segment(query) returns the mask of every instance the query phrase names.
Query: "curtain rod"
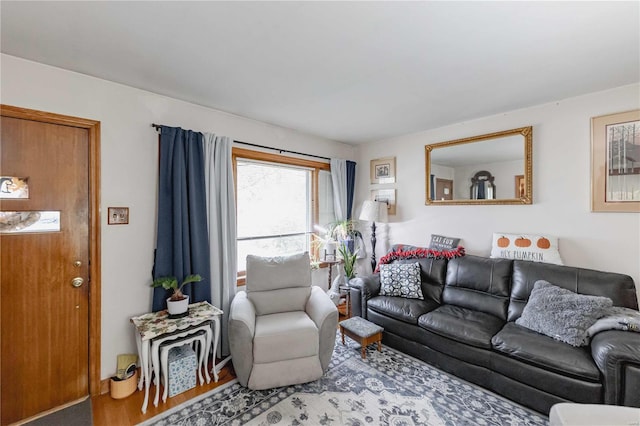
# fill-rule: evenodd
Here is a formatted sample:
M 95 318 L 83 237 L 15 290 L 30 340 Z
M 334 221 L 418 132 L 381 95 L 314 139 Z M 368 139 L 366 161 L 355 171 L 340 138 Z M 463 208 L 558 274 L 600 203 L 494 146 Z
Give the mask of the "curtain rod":
M 242 141 L 235 140 L 232 142 L 239 144 L 255 147 L 259 148 L 272 150 L 277 151 L 282 154 L 282 153 L 286 153 L 305 156 L 310 157 L 317 158 L 329 161 L 331 159 L 327 157 L 304 153 L 277 148 L 256 144 L 251 143 Z M 158 124 L 152 123 L 151 126 L 158 130 L 163 126 Z M 168 127 L 170 126 L 165 126 Z

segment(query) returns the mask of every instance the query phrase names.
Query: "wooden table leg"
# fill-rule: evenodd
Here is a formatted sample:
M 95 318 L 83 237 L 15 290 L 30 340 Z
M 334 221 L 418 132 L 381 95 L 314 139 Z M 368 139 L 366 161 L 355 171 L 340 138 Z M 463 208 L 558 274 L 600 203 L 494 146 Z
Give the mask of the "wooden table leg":
M 378 351 L 381 352 L 381 340 L 378 340 L 377 344 L 378 348 Z
M 344 329 L 341 325 L 340 328 L 341 334 L 342 344 L 345 345 L 345 336 Z
M 366 359 L 366 346 L 364 341 L 362 341 L 361 344 L 361 357 L 364 359 Z

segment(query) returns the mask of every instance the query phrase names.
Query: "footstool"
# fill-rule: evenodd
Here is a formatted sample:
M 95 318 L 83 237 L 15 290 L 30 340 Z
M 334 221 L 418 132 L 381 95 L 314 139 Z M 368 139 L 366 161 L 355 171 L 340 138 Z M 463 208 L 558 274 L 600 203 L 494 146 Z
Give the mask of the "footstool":
M 377 343 L 379 353 L 381 350 L 381 344 L 383 327 L 377 325 L 360 317 L 352 317 L 339 323 L 340 330 L 343 344 L 345 344 L 345 335 L 360 343 L 361 347 L 361 357 L 366 360 L 366 347 L 372 343 Z

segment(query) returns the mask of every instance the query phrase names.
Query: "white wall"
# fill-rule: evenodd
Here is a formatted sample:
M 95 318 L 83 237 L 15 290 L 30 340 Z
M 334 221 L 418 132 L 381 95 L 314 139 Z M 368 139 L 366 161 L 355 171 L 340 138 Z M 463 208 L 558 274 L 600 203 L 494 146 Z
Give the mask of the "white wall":
M 377 256 L 383 255 L 391 243 L 402 243 L 426 246 L 432 233 L 460 237 L 469 254 L 489 256 L 493 232 L 518 233 L 547 233 L 558 237 L 561 256 L 566 265 L 589 268 L 629 274 L 640 287 L 640 213 L 591 213 L 590 205 L 590 117 L 640 108 L 640 85 L 636 84 L 471 121 L 360 146 L 358 150 L 357 202 L 356 213 L 359 214 L 359 206 L 374 186 L 369 184 L 369 160 L 396 155 L 397 183 L 397 215 L 391 218 L 392 223 L 378 230 Z M 424 145 L 526 126 L 533 125 L 533 205 L 481 206 L 453 206 L 425 205 Z
M 3 54 L 0 58 L 1 73 L 0 102 L 4 104 L 97 120 L 101 122 L 101 167 L 102 177 L 101 198 L 102 220 L 102 344 L 101 377 L 106 378 L 115 373 L 117 353 L 135 353 L 134 330 L 128 318 L 150 311 L 152 291 L 150 287 L 155 239 L 158 135 L 150 123 L 170 125 L 201 131 L 209 131 L 238 140 L 329 157 L 353 159 L 354 151 L 352 146 L 229 114 L 88 76 L 24 60 Z M 130 224 L 126 226 L 107 226 L 105 213 L 108 206 L 128 206 L 130 210 Z M 326 272 L 321 270 L 313 282 L 325 286 Z

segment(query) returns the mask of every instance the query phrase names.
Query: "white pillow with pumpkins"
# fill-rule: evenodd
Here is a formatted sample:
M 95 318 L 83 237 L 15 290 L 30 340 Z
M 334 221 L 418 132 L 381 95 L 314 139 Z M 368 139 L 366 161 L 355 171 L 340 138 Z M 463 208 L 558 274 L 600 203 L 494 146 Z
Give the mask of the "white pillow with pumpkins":
M 501 258 L 558 264 L 563 265 L 558 249 L 558 241 L 557 237 L 546 235 L 518 234 L 498 233 L 494 233 L 493 238 L 491 254 L 491 258 Z

